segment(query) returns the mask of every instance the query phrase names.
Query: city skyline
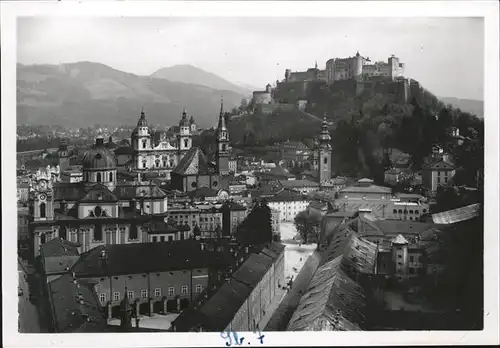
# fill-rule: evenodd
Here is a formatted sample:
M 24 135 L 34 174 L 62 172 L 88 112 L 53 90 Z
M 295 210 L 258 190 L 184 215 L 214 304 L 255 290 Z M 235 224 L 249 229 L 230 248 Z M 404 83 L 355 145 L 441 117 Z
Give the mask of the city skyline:
M 386 60 L 393 53 L 405 64 L 405 76 L 416 79 L 427 89 L 439 96 L 483 100 L 484 64 L 484 20 L 480 18 L 324 18 L 240 17 L 202 17 L 141 18 L 137 17 L 53 18 L 47 17 L 29 18 L 25 17 L 18 20 L 18 37 L 17 62 L 24 64 L 56 64 L 83 61 L 92 61 L 108 65 L 115 69 L 139 75 L 149 75 L 164 67 L 189 64 L 215 74 L 235 84 L 263 89 L 266 84 L 283 78 L 285 70 L 300 71 L 314 66 L 316 61 L 321 70 L 328 59 L 352 56 L 358 52 L 374 61 Z M 101 39 L 112 36 L 112 40 Z

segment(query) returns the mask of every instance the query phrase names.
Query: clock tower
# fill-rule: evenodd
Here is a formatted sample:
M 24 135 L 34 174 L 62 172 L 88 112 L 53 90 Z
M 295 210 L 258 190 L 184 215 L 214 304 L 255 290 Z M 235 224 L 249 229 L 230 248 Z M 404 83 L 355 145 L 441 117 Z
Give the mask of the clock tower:
M 225 175 L 229 174 L 229 165 L 230 145 L 229 134 L 228 130 L 226 126 L 225 117 L 223 109 L 223 102 L 221 99 L 221 105 L 219 118 L 218 125 L 216 132 L 216 145 L 217 145 L 215 157 L 216 161 L 216 165 L 218 174 Z
M 45 171 L 39 171 L 35 174 L 34 174 L 30 180 L 29 195 L 29 204 L 30 214 L 34 222 L 35 221 L 48 221 L 53 220 L 54 215 L 53 198 L 53 190 L 52 186 L 53 180 L 50 168 Z

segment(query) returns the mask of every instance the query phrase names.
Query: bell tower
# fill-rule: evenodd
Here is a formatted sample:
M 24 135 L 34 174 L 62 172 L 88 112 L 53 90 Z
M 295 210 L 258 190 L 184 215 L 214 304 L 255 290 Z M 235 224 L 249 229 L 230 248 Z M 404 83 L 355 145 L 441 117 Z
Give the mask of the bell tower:
M 68 145 L 66 139 L 62 139 L 59 145 L 58 153 L 59 161 L 59 166 L 61 171 L 65 170 L 69 167 L 70 163 L 70 158 L 68 149 Z
M 192 144 L 191 126 L 190 121 L 187 116 L 186 110 L 184 109 L 179 123 L 178 146 L 179 151 L 182 156 L 191 148 Z
M 218 174 L 225 175 L 229 174 L 229 156 L 230 152 L 229 135 L 228 130 L 226 126 L 225 117 L 223 109 L 223 101 L 221 98 L 221 105 L 219 118 L 218 125 L 216 132 L 216 143 L 217 147 L 216 152 L 216 165 Z
M 319 144 L 317 148 L 318 168 L 318 177 L 320 183 L 327 181 L 331 179 L 331 154 L 332 150 L 331 143 L 331 137 L 329 133 L 327 120 L 326 121 L 326 116 L 323 121 L 321 133 L 319 137 Z
M 50 167 L 47 167 L 46 171 L 42 171 L 38 170 L 36 174 L 34 174 L 30 180 L 29 195 L 29 204 L 30 214 L 32 217 L 33 221 L 48 221 L 53 220 L 54 214 L 53 199 L 52 176 Z

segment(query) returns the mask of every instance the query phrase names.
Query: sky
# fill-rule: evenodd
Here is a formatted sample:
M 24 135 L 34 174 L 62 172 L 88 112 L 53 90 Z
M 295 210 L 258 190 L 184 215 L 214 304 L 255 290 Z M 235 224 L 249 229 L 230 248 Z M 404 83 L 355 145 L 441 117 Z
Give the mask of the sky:
M 357 52 L 373 61 L 386 60 L 393 53 L 405 64 L 405 76 L 418 80 L 424 87 L 440 97 L 453 97 L 483 100 L 484 62 L 484 20 L 480 18 L 386 18 L 238 17 L 162 17 L 25 17 L 18 19 L 17 32 L 17 61 L 23 64 L 54 64 L 90 61 L 102 63 L 119 70 L 141 75 L 149 75 L 161 68 L 179 64 L 190 64 L 216 74 L 233 83 L 249 85 L 261 89 L 268 83 L 283 79 L 286 67 L 299 72 L 315 65 L 316 60 L 319 68 L 324 69 L 327 59 L 353 56 Z

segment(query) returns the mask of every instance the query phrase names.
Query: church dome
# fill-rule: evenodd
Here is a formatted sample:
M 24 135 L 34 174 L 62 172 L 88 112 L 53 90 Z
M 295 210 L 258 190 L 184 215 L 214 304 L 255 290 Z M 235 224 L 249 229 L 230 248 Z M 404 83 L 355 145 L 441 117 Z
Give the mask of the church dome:
M 116 160 L 114 156 L 109 149 L 105 147 L 102 136 L 100 138 L 99 135 L 96 139 L 96 143 L 92 149 L 86 152 L 83 159 L 83 170 L 99 170 L 116 169 Z

